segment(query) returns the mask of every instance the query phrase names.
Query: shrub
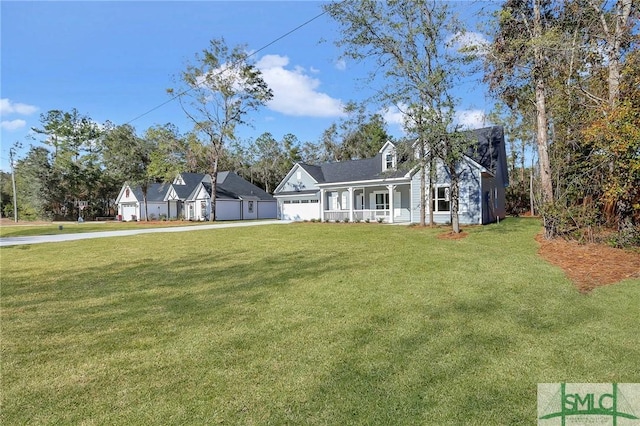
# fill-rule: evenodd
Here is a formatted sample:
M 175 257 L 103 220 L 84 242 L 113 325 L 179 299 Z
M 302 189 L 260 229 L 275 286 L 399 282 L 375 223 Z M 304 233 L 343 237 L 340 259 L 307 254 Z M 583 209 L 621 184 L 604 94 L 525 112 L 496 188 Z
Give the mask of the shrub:
M 347 223 L 351 220 L 347 217 L 345 217 L 343 220 L 344 223 Z

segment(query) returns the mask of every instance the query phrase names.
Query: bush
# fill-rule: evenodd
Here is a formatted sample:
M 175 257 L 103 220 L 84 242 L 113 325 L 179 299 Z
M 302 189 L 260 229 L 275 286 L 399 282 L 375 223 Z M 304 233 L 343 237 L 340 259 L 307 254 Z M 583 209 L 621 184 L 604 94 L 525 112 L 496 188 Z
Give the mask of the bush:
M 347 217 L 345 217 L 343 220 L 344 223 L 347 223 L 351 220 Z

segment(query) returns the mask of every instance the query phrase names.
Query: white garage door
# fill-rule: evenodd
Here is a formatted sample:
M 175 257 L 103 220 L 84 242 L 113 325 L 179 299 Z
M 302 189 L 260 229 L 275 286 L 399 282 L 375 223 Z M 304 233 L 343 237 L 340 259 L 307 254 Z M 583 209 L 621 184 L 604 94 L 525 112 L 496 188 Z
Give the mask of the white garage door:
M 125 221 L 129 221 L 133 220 L 131 216 L 136 216 L 136 205 L 134 204 L 123 204 L 122 207 L 122 220 Z
M 293 200 L 284 200 L 281 205 L 282 207 L 282 220 L 293 220 L 298 221 L 316 219 L 320 218 L 319 204 L 317 199 L 297 199 Z

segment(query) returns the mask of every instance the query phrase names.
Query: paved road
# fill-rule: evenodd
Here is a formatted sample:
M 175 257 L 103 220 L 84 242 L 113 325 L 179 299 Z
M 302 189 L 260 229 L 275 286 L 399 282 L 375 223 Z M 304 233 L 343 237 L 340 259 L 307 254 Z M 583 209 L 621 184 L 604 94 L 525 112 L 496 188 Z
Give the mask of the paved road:
M 181 232 L 225 228 L 255 226 L 279 224 L 287 224 L 292 222 L 281 220 L 271 220 L 267 221 L 253 221 L 226 223 L 219 223 L 203 225 L 197 225 L 173 227 L 126 230 L 95 232 L 72 234 L 46 235 L 38 236 L 12 237 L 0 238 L 0 247 L 18 245 L 70 241 L 95 238 L 117 237 L 151 233 L 158 233 Z

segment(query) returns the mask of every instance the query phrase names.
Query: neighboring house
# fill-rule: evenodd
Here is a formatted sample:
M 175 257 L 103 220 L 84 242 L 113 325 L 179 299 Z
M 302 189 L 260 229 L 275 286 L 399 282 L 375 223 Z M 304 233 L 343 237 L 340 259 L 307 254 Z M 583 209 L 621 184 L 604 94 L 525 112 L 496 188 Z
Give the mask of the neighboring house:
M 346 220 L 382 220 L 388 223 L 406 222 L 418 223 L 420 219 L 420 170 L 416 167 L 409 169 L 398 159 L 396 148 L 393 143 L 387 142 L 373 158 L 315 165 L 296 163 L 275 190 L 274 195 L 278 202 L 278 217 L 287 220 L 306 220 L 315 219 L 341 221 Z M 505 216 L 505 188 L 509 183 L 503 129 L 497 126 L 468 132 L 477 141 L 468 151 L 460 165 L 461 180 L 460 185 L 459 219 L 461 224 L 487 224 Z M 431 206 L 427 206 L 427 221 L 429 208 L 433 209 L 435 223 L 448 223 L 451 219 L 449 192 L 450 180 L 447 170 L 441 162 L 437 162 L 433 187 L 433 201 Z
M 203 221 L 209 220 L 211 212 L 211 178 L 209 174 L 186 173 L 179 173 L 171 184 L 152 184 L 153 191 L 149 190 L 147 197 L 149 216 L 159 218 L 161 214 L 169 218 L 182 218 L 186 220 Z M 277 203 L 275 198 L 260 188 L 245 180 L 233 172 L 219 172 L 216 193 L 216 220 L 241 220 L 277 218 Z M 126 183 L 121 190 L 116 202 L 118 206 L 118 214 L 121 220 L 144 220 L 144 204 L 140 187 L 131 187 Z
M 140 186 L 136 187 L 132 187 L 127 184 L 124 184 L 116 200 L 118 208 L 118 219 L 126 221 L 146 220 L 145 212 L 143 192 Z M 147 192 L 147 209 L 150 217 L 158 218 L 162 215 L 168 216 L 168 206 L 164 198 L 170 185 L 153 183 L 148 185 Z

